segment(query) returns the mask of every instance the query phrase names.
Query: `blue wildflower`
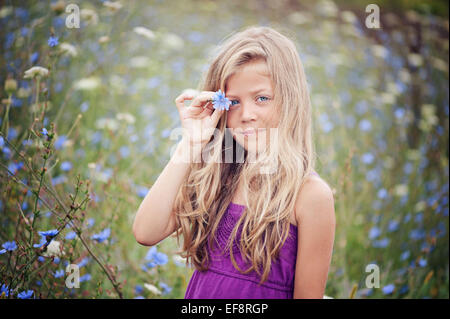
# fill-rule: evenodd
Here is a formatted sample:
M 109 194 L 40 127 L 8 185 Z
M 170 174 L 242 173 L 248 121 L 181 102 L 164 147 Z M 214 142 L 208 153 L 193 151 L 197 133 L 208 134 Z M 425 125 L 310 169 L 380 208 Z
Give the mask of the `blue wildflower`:
M 150 248 L 145 258 L 147 261 L 152 262 L 153 262 L 155 266 L 158 265 L 163 265 L 167 263 L 168 262 L 168 258 L 167 255 L 161 252 L 158 252 L 156 246 L 154 246 Z
M 64 276 L 64 270 L 60 269 L 62 270 L 57 270 L 54 274 L 54 276 L 55 278 L 59 278 Z
M 44 127 L 42 130 L 41 134 L 42 132 L 42 134 L 47 136 L 48 134 L 48 132 L 46 128 Z
M 379 190 L 377 194 L 378 198 L 382 199 L 387 197 L 388 193 L 386 189 L 383 188 Z
M 226 109 L 227 111 L 229 110 L 229 106 L 231 103 L 231 101 L 227 98 L 226 98 L 224 93 L 219 89 L 213 96 L 213 101 L 212 99 L 213 104 L 213 107 L 216 109 L 222 110 Z
M 398 229 L 399 222 L 395 220 L 391 220 L 388 225 L 388 231 L 391 232 L 392 232 Z
M 359 124 L 359 126 L 360 130 L 365 131 L 370 131 L 372 127 L 372 125 L 370 121 L 366 119 L 362 120 Z
M 10 241 L 12 242 L 6 242 L 1 246 L 5 249 L 0 250 L 0 254 L 3 254 L 7 252 L 8 251 L 13 251 L 17 249 L 17 246 L 15 241 Z
M 87 228 L 91 228 L 94 224 L 95 223 L 95 219 L 94 218 L 90 218 L 89 217 L 88 222 Z
M 363 154 L 361 158 L 362 162 L 366 164 L 370 164 L 372 163 L 374 159 L 374 155 L 370 153 L 367 153 Z
M 410 232 L 409 237 L 411 239 L 416 240 L 423 239 L 425 236 L 425 231 L 422 229 L 414 229 Z
M 58 234 L 58 230 L 56 229 L 51 229 L 53 230 L 43 231 L 38 231 L 39 235 L 41 235 L 43 237 L 49 237 L 53 238 L 54 237 Z
M 381 229 L 376 226 L 375 226 L 371 228 L 369 232 L 369 239 L 371 239 L 371 240 L 377 237 L 381 234 Z
M 89 263 L 89 259 L 90 258 L 86 257 L 84 258 L 77 264 L 79 268 L 83 267 L 83 266 L 87 265 L 88 261 Z
M 68 171 L 72 169 L 72 163 L 68 161 L 65 161 L 61 163 L 61 170 L 66 171 Z
M 135 297 L 133 298 L 135 299 L 146 299 L 142 296 L 140 295 Z
M 167 294 L 171 292 L 172 288 L 163 282 L 160 282 L 159 284 L 162 289 L 163 294 Z
M 34 293 L 34 291 L 33 290 L 29 290 L 27 291 L 23 291 L 20 293 L 19 293 L 17 297 L 20 299 L 31 299 L 31 298 Z
M 53 230 L 43 231 L 38 231 L 38 233 L 41 237 L 41 240 L 39 244 L 34 244 L 33 247 L 38 248 L 39 248 L 48 243 L 49 244 L 54 237 L 59 233 L 57 229 L 51 229 Z
M 139 186 L 138 188 L 137 186 L 137 195 L 142 198 L 145 197 L 149 190 L 149 188 L 143 186 Z
M 37 61 L 39 57 L 39 53 L 37 52 L 35 52 L 31 54 L 30 59 L 31 64 L 36 64 Z
M 95 234 L 90 238 L 94 240 L 95 240 L 100 243 L 103 242 L 108 239 L 109 235 L 110 237 L 110 232 L 111 232 L 110 228 L 107 228 L 105 229 L 99 233 Z
M 5 294 L 5 296 L 8 297 L 9 295 L 9 287 L 4 284 L 3 283 L 0 287 L 0 294 L 1 296 L 4 292 Z
M 58 37 L 50 36 L 48 40 L 48 44 L 50 47 L 54 47 L 58 45 L 59 44 Z
M 400 257 L 401 260 L 403 261 L 409 258 L 410 254 L 410 251 L 406 251 L 402 253 Z
M 76 238 L 76 233 L 74 231 L 70 231 L 72 232 L 67 233 L 66 237 L 64 237 L 68 240 L 71 240 Z
M 135 294 L 138 294 L 142 293 L 143 289 L 144 288 L 140 285 L 136 285 L 135 288 Z
M 421 259 L 418 261 L 419 266 L 421 267 L 425 267 L 427 264 L 427 260 L 423 258 L 419 258 Z
M 394 284 L 390 284 L 385 286 L 382 288 L 383 293 L 387 295 L 387 294 L 391 294 L 394 290 L 395 289 L 395 285 Z
M 80 282 L 88 281 L 93 277 L 89 274 L 84 274 L 86 275 L 81 276 L 79 279 Z
M 80 108 L 82 112 L 86 112 L 87 111 L 89 107 L 89 103 L 85 102 L 83 102 L 80 106 Z
M 56 140 L 54 145 L 55 147 L 55 149 L 59 150 L 59 149 L 63 148 L 64 144 L 67 140 L 67 137 L 64 135 L 60 135 L 62 136 L 59 136 L 57 140 Z
M 388 238 L 384 238 L 373 242 L 373 247 L 378 248 L 383 248 L 387 247 L 390 241 Z

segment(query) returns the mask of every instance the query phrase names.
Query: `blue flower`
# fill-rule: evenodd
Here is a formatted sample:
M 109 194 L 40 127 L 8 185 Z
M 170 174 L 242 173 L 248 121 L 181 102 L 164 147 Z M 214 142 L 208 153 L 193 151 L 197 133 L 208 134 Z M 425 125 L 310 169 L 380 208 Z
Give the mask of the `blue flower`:
M 27 291 L 23 291 L 20 293 L 19 293 L 17 297 L 20 299 L 31 299 L 31 298 L 34 293 L 34 291 L 33 290 L 29 290 Z
M 163 294 L 167 294 L 171 292 L 172 288 L 163 282 L 160 282 L 159 284 L 163 291 Z
M 402 253 L 400 257 L 401 260 L 403 261 L 409 258 L 410 254 L 410 251 L 406 251 Z
M 68 161 L 65 161 L 61 163 L 61 169 L 64 171 L 70 171 L 68 170 L 72 169 L 72 163 Z
M 98 234 L 94 234 L 91 238 L 91 239 L 95 240 L 100 243 L 106 240 L 107 240 L 110 235 L 111 230 L 109 229 L 111 228 L 107 228 L 105 229 L 99 233 Z
M 418 263 L 420 267 L 425 267 L 427 264 L 427 260 L 422 258 L 420 258 L 420 261 L 419 259 Z
M 48 243 L 49 244 L 53 238 L 54 237 L 59 233 L 57 229 L 51 229 L 53 230 L 43 231 L 38 231 L 38 233 L 41 237 L 41 240 L 39 244 L 34 244 L 33 247 L 38 248 L 39 248 Z
M 39 243 L 37 244 L 33 244 L 33 247 L 38 248 L 39 248 L 46 244 L 46 242 L 47 242 L 45 238 L 41 236 L 41 239 Z
M 149 188 L 143 186 L 139 186 L 138 188 L 137 186 L 137 195 L 142 198 L 145 197 L 149 190 Z
M 50 47 L 54 47 L 58 45 L 59 41 L 58 43 L 58 37 L 50 36 L 48 40 L 48 44 Z
M 89 263 L 89 259 L 90 258 L 86 257 L 84 258 L 77 264 L 79 268 L 83 267 L 83 266 L 87 265 L 88 261 Z
M 410 232 L 409 237 L 411 239 L 416 240 L 423 239 L 425 236 L 426 235 L 424 230 L 422 229 L 414 229 Z
M 383 199 L 381 198 L 386 198 L 388 194 L 387 190 L 383 188 L 379 190 L 377 194 L 378 198 Z
M 383 293 L 387 295 L 387 294 L 391 294 L 394 290 L 395 289 L 395 285 L 394 284 L 390 284 L 385 286 L 382 288 Z
M 60 135 L 62 136 L 59 136 L 57 140 L 56 140 L 54 145 L 57 150 L 61 149 L 63 147 L 65 142 L 67 141 L 67 137 L 64 135 Z
M 168 258 L 166 254 L 157 251 L 157 250 L 156 246 L 154 246 L 150 248 L 145 258 L 145 259 L 150 262 L 146 265 L 151 268 L 151 266 L 162 265 L 166 264 L 168 262 Z
M 3 283 L 0 287 L 0 294 L 1 296 L 4 292 L 5 294 L 5 296 L 8 297 L 9 293 L 9 287 L 4 284 Z
M 227 98 L 226 98 L 224 93 L 219 89 L 213 96 L 213 107 L 216 109 L 222 110 L 226 109 L 227 111 L 229 110 L 229 106 L 231 103 L 231 101 Z
M 90 218 L 89 217 L 88 222 L 87 228 L 91 228 L 94 224 L 95 222 L 94 218 Z
M 373 242 L 373 247 L 378 248 L 383 248 L 387 247 L 390 241 L 388 238 L 384 238 Z
M 138 294 L 142 293 L 143 289 L 144 288 L 140 285 L 136 285 L 135 288 L 135 294 Z
M 363 163 L 367 164 L 371 164 L 372 163 L 374 159 L 374 155 L 370 153 L 367 153 L 363 154 L 361 158 Z
M 44 135 L 48 135 L 48 132 L 46 128 L 44 127 L 42 130 L 42 134 Z
M 62 270 L 57 270 L 54 274 L 54 276 L 55 278 L 59 278 L 64 276 L 64 270 L 60 269 Z
M 371 228 L 369 232 L 369 239 L 371 239 L 371 240 L 377 237 L 381 234 L 381 229 L 376 226 L 375 226 Z
M 80 282 L 88 281 L 93 277 L 89 274 L 84 274 L 86 275 L 81 276 L 79 279 Z
M 0 250 L 0 254 L 3 254 L 7 252 L 8 251 L 13 251 L 17 249 L 17 246 L 15 241 L 10 241 L 12 242 L 6 242 L 1 246 L 5 249 Z
M 76 238 L 76 233 L 73 231 L 72 231 L 68 233 L 65 238 L 69 240 L 71 240 L 75 238 Z
M 39 235 L 41 235 L 43 237 L 54 237 L 58 234 L 58 230 L 56 229 L 51 229 L 53 230 L 43 231 L 38 231 Z
M 365 119 L 363 120 L 359 123 L 359 126 L 360 130 L 365 131 L 370 131 L 372 127 L 372 125 L 370 121 Z
M 391 232 L 392 232 L 398 229 L 399 222 L 395 220 L 391 220 L 388 225 L 388 231 Z

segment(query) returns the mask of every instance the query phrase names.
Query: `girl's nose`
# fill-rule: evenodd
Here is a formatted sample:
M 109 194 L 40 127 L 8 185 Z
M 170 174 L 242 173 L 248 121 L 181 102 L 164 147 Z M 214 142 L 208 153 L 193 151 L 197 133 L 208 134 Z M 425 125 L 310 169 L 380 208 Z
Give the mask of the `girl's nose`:
M 251 122 L 257 119 L 255 105 L 254 105 L 250 102 L 246 102 L 241 105 L 241 111 L 242 109 L 241 116 L 241 121 L 244 122 Z

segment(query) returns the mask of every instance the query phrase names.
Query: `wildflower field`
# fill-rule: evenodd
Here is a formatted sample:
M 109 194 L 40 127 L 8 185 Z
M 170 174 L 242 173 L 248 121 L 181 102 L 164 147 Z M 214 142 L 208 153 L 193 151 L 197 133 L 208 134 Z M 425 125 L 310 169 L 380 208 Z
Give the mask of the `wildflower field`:
M 337 223 L 335 245 L 325 294 L 334 298 L 449 298 L 449 170 L 449 79 L 448 4 L 444 1 L 402 1 L 410 7 L 388 6 L 388 1 L 381 1 L 381 29 L 367 29 L 365 4 L 325 1 L 163 1 L 3 1 L 0 10 L 0 298 L 183 298 L 192 270 L 177 253 L 176 238 L 168 238 L 154 247 L 144 247 L 137 243 L 132 232 L 133 219 L 141 201 L 166 164 L 177 140 L 170 137 L 171 129 L 181 126 L 174 100 L 184 89 L 195 88 L 216 45 L 232 32 L 250 25 L 267 25 L 286 32 L 295 42 L 304 65 L 311 91 L 315 142 L 319 157 L 317 171 L 333 188 Z M 377 270 L 379 286 L 370 285 Z M 79 9 L 79 22 L 71 15 Z M 72 285 L 78 274 L 80 287 Z

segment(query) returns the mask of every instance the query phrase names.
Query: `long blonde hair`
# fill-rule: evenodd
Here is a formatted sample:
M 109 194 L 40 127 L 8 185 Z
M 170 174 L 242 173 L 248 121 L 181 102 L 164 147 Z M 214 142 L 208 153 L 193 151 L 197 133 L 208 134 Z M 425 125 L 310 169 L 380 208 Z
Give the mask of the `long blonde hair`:
M 274 101 L 280 115 L 277 132 L 278 147 L 275 155 L 271 154 L 278 164 L 275 174 L 260 174 L 261 161 L 257 158 L 256 162 L 248 162 L 248 153 L 240 144 L 233 140 L 233 152 L 237 160 L 227 164 L 224 159 L 226 127 L 226 111 L 216 127 L 221 134 L 212 137 L 208 145 L 210 160 L 197 163 L 191 163 L 186 181 L 181 186 L 174 205 L 178 229 L 176 233 L 178 244 L 180 235 L 183 235 L 182 255 L 199 270 L 203 271 L 208 269 L 210 257 L 207 252 L 215 237 L 220 222 L 240 182 L 244 185 L 245 208 L 233 230 L 226 248 L 229 252 L 234 267 L 240 272 L 246 274 L 254 270 L 261 276 L 260 284 L 268 279 L 272 261 L 279 256 L 279 252 L 289 234 L 290 217 L 295 207 L 296 198 L 305 180 L 305 176 L 314 171 L 315 161 L 315 152 L 312 141 L 311 104 L 305 75 L 301 61 L 293 41 L 272 28 L 263 26 L 253 26 L 231 35 L 223 41 L 210 61 L 210 67 L 204 74 L 198 87 L 199 91 L 226 91 L 227 79 L 243 65 L 256 59 L 262 59 L 266 62 L 274 88 Z M 240 269 L 233 255 L 233 246 L 236 240 L 238 244 L 244 262 L 250 266 L 245 270 Z M 236 239 L 238 230 L 242 224 L 241 239 Z M 261 155 L 260 160 L 267 159 Z

